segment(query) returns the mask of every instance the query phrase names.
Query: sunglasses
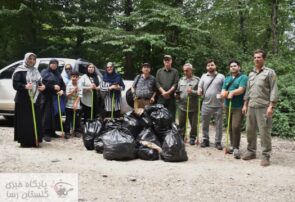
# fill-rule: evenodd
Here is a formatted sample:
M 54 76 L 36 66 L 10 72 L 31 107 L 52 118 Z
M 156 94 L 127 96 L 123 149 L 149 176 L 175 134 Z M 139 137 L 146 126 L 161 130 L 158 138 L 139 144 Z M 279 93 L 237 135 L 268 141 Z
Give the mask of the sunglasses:
M 70 68 L 65 68 L 66 71 L 70 71 L 72 69 Z

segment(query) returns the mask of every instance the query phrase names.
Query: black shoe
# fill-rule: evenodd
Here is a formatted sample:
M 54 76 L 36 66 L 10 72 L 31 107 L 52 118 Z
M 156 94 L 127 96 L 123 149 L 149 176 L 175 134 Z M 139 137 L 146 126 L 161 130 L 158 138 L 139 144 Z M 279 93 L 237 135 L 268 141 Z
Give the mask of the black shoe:
M 191 138 L 189 142 L 190 145 L 195 145 L 195 139 Z
M 222 150 L 223 148 L 221 144 L 222 143 L 215 143 L 215 148 L 219 150 Z
M 74 132 L 74 137 L 80 138 L 81 137 L 82 137 L 81 133 L 79 132 Z
M 50 135 L 50 137 L 55 138 L 60 138 L 62 136 L 60 136 L 55 133 L 54 133 Z
M 71 138 L 70 137 L 70 133 L 65 133 L 65 134 L 64 138 L 67 139 Z
M 43 137 L 44 141 L 49 142 L 51 141 L 51 137 L 49 136 L 45 136 Z
M 207 140 L 203 140 L 202 144 L 201 142 L 201 147 L 204 148 L 205 147 L 209 147 L 209 141 Z

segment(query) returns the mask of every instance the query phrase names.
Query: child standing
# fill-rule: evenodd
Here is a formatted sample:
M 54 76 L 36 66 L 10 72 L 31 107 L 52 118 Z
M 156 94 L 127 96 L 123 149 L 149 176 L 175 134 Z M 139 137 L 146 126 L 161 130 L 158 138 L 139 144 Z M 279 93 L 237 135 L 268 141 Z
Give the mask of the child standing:
M 80 137 L 80 134 L 74 132 L 78 132 L 79 126 L 80 128 L 79 119 L 80 100 L 82 97 L 82 88 L 78 86 L 79 73 L 76 71 L 72 71 L 70 75 L 71 75 L 71 80 L 68 84 L 66 88 L 67 101 L 66 106 L 66 112 L 65 131 L 65 139 L 71 138 L 70 137 L 70 132 L 71 124 L 73 129 L 73 133 L 76 137 Z M 74 122 L 75 119 L 75 124 Z

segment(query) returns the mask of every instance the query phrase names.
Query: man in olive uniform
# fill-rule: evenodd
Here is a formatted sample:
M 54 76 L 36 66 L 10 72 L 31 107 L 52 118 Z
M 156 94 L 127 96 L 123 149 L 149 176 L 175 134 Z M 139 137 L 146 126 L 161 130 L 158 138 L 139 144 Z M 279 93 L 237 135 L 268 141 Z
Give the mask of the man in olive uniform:
M 183 67 L 183 72 L 184 76 L 180 79 L 178 85 L 175 95 L 178 108 L 179 127 L 179 131 L 180 131 L 182 136 L 184 137 L 188 128 L 186 128 L 186 121 L 189 121 L 190 123 L 191 128 L 190 133 L 190 139 L 189 144 L 191 145 L 195 145 L 195 141 L 197 133 L 197 120 L 198 106 L 197 108 L 198 102 L 198 97 L 197 93 L 198 85 L 200 78 L 197 77 L 193 75 L 193 67 L 190 63 L 186 63 Z M 189 108 L 187 109 L 188 99 L 188 95 L 189 97 Z M 187 110 L 188 112 L 188 119 L 190 120 L 186 120 Z
M 242 159 L 247 160 L 256 159 L 257 135 L 256 131 L 258 129 L 261 139 L 262 155 L 261 166 L 270 166 L 270 153 L 272 148 L 271 143 L 271 139 L 272 117 L 274 108 L 278 100 L 278 94 L 277 79 L 275 71 L 271 69 L 264 66 L 266 55 L 263 50 L 256 50 L 254 53 L 254 61 L 255 67 L 253 71 L 249 75 L 249 79 L 247 84 L 246 93 L 244 99 L 243 113 L 247 113 L 246 125 L 247 138 L 248 142 L 247 151 Z
M 169 55 L 165 55 L 163 60 L 164 66 L 164 67 L 158 70 L 156 74 L 156 86 L 160 93 L 160 95 L 158 98 L 158 104 L 162 104 L 168 109 L 172 116 L 174 122 L 175 121 L 176 105 L 174 95 L 175 90 L 176 90 L 179 79 L 179 77 L 177 69 L 173 68 L 172 67 L 172 57 Z

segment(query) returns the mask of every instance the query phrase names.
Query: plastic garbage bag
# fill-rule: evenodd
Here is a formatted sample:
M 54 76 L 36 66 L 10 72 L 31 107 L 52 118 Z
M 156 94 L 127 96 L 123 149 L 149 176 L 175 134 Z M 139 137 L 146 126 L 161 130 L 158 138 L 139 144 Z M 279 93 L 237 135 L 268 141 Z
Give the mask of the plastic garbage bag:
M 181 136 L 178 132 L 178 130 L 175 124 L 173 124 L 173 128 L 166 133 L 165 138 L 163 143 L 162 148 L 161 156 L 164 161 L 171 162 L 176 162 L 187 161 L 188 159 L 188 157 L 185 149 L 185 145 Z
M 148 114 L 151 121 L 157 136 L 159 137 L 161 142 L 164 140 L 166 132 L 172 128 L 172 123 L 173 123 L 171 114 L 169 112 L 167 108 L 160 104 L 156 104 L 158 105 L 149 106 L 145 108 L 147 116 Z
M 87 120 L 85 124 L 83 138 L 84 147 L 85 146 L 87 150 L 93 150 L 94 148 L 94 141 L 95 137 L 99 136 L 100 131 L 102 128 L 102 124 L 99 120 L 95 119 L 97 120 Z
M 137 157 L 144 160 L 158 160 L 159 158 L 160 143 L 157 137 L 151 128 L 145 128 L 145 129 L 141 131 L 141 132 L 137 137 L 138 146 L 137 151 Z
M 99 137 L 95 137 L 94 142 L 94 149 L 95 149 L 97 153 L 101 153 L 102 155 L 104 147 L 103 142 L 101 138 L 101 136 L 97 136 Z
M 124 128 L 128 129 L 133 136 L 134 137 L 136 138 L 139 133 L 140 133 L 143 128 L 143 124 L 144 124 L 141 119 L 141 118 L 134 115 L 132 111 L 130 112 L 128 112 L 124 115 L 122 125 Z
M 135 158 L 136 156 L 136 145 L 135 141 L 133 137 L 127 129 L 120 127 L 118 127 L 103 134 L 101 137 L 103 144 L 104 149 L 103 150 L 103 155 L 105 159 L 112 160 L 130 160 Z

